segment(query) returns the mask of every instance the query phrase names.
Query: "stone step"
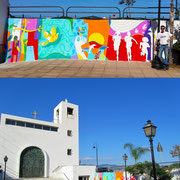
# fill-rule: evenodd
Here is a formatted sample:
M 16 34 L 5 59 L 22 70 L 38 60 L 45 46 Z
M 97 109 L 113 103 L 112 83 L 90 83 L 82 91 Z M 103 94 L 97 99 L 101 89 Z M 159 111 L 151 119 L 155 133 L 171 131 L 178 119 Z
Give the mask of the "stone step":
M 18 180 L 65 180 L 61 178 L 22 178 L 20 179 L 15 179 Z

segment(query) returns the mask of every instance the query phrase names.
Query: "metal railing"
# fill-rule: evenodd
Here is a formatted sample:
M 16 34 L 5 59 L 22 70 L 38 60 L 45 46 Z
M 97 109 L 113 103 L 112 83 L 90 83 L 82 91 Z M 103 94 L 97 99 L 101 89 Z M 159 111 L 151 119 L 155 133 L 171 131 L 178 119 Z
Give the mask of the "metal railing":
M 86 13 L 91 14 L 89 13 L 98 14 L 118 14 L 118 18 L 121 18 L 121 12 L 119 8 L 118 7 L 114 7 L 98 6 L 71 6 L 67 8 L 66 13 L 67 18 L 68 16 L 68 14 L 74 14 L 72 13 L 77 14 L 88 14 Z M 70 9 L 110 9 L 108 10 L 113 9 L 117 11 L 104 11 L 106 12 L 102 11 L 70 11 Z
M 64 11 L 63 7 L 59 6 L 9 6 L 9 17 L 17 17 L 12 14 L 22 14 L 23 19 L 25 16 L 25 15 L 33 13 L 34 14 L 39 14 L 41 19 L 43 13 L 44 14 L 56 14 L 56 15 L 58 18 L 61 13 L 62 17 L 64 17 Z
M 71 14 L 75 14 L 75 16 L 78 14 L 88 14 L 89 15 L 84 17 L 82 18 L 102 19 L 102 17 L 96 16 L 94 16 L 94 14 L 115 15 L 117 15 L 116 18 L 121 18 L 121 12 L 119 8 L 117 7 L 97 6 L 71 6 L 67 8 L 66 12 L 65 12 L 63 7 L 59 6 L 9 6 L 9 17 L 19 17 L 19 16 L 23 18 L 27 17 L 27 15 L 31 15 L 31 18 L 35 18 L 35 16 L 41 18 L 42 18 L 42 15 L 46 15 L 44 16 L 49 17 L 50 13 L 52 17 L 52 14 L 54 18 L 67 18 Z M 129 14 L 133 15 L 136 14 L 143 14 L 143 15 L 146 20 L 146 15 L 153 15 L 158 14 L 158 7 L 127 7 L 123 9 L 122 14 L 122 18 L 130 18 L 137 19 L 142 18 L 142 17 L 129 17 L 128 13 Z M 161 15 L 169 15 L 170 13 L 170 7 L 161 7 Z M 179 19 L 179 10 L 175 7 L 174 6 L 175 12 L 175 19 Z M 137 11 L 133 12 L 132 9 L 139 9 L 139 11 Z M 165 9 L 169 9 L 169 11 L 162 11 Z M 148 19 L 156 19 L 152 17 Z M 88 16 L 91 14 L 93 14 L 93 16 Z M 106 9 L 107 11 L 104 10 Z M 148 9 L 149 11 L 146 10 Z
M 151 11 L 145 11 L 141 12 L 143 11 L 138 12 L 136 11 L 137 12 L 132 12 L 131 9 L 147 9 L 151 10 L 155 9 L 159 10 L 158 9 L 158 7 L 127 7 L 123 9 L 123 18 L 125 18 L 125 14 L 129 14 L 127 13 L 134 14 L 141 14 L 145 15 L 149 14 L 153 15 L 151 14 L 158 14 L 158 11 L 157 12 L 155 11 L 151 12 L 153 11 L 149 12 Z M 170 15 L 170 8 L 172 7 L 161 7 L 161 11 L 163 9 L 169 9 L 169 11 L 167 12 L 161 12 L 161 15 L 165 14 L 168 15 L 166 14 Z M 175 7 L 173 8 L 176 10 L 174 14 L 175 14 L 175 19 L 179 19 L 178 17 L 179 13 L 179 10 Z M 130 10 L 130 12 L 127 12 L 127 10 Z M 126 15 L 126 17 L 130 18 L 130 17 Z M 146 16 L 143 17 L 146 18 Z

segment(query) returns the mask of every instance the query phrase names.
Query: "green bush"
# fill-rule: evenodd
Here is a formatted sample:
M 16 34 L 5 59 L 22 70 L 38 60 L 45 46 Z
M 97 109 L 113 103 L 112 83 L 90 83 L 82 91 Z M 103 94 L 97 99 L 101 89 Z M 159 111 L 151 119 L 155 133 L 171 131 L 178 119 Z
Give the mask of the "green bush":
M 180 51 L 180 41 L 178 41 L 174 44 L 173 45 L 172 49 L 178 51 Z

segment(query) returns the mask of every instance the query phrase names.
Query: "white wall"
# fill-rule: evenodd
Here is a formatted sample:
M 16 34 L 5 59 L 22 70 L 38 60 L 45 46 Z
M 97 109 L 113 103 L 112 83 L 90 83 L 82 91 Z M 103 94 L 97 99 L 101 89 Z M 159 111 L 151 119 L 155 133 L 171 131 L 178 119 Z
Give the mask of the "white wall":
M 9 157 L 7 165 L 7 174 L 13 177 L 18 178 L 19 175 L 20 157 L 21 154 L 24 149 L 30 146 L 37 146 L 42 150 L 45 155 L 45 176 L 51 176 L 53 170 L 55 170 L 58 166 L 62 166 L 79 165 L 79 146 L 78 123 L 78 106 L 66 102 L 62 102 L 60 105 L 61 108 L 60 111 L 61 116 L 63 117 L 62 124 L 49 123 L 42 121 L 14 116 L 2 114 L 1 116 L 0 131 L 0 162 L 3 167 L 3 163 L 2 161 L 5 155 Z M 48 125 L 51 125 L 59 127 L 59 131 L 57 132 L 48 131 L 17 126 L 9 125 L 5 125 L 5 119 L 7 118 L 13 119 L 15 120 L 31 122 Z M 74 117 L 70 119 L 67 116 L 67 106 L 74 108 Z M 71 129 L 73 133 L 72 137 L 67 136 L 67 129 Z M 67 155 L 67 149 L 72 149 L 72 155 L 70 156 Z
M 94 180 L 95 172 L 96 172 L 95 169 L 96 171 L 96 166 L 65 166 L 58 169 L 56 173 L 53 177 L 56 178 L 61 178 L 65 180 L 78 180 L 79 178 L 79 176 L 89 176 L 90 178 L 88 179 L 93 180 Z
M 0 63 L 1 61 L 1 57 L 3 44 L 4 36 L 4 32 L 7 20 L 8 12 L 8 8 L 9 0 L 0 0 Z

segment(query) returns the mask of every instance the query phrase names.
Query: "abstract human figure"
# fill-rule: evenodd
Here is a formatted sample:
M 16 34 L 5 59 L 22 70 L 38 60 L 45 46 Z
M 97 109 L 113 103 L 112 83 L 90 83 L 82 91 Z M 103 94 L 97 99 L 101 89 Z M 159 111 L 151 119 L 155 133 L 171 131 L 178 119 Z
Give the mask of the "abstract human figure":
M 132 60 L 132 56 L 131 51 L 133 41 L 132 43 L 132 39 L 133 40 L 137 43 L 135 44 L 138 44 L 136 40 L 135 39 L 131 37 L 131 33 L 129 32 L 127 32 L 127 36 L 125 37 L 126 47 L 127 51 L 128 61 L 131 61 Z
M 86 55 L 85 55 L 81 46 L 86 43 L 86 38 L 82 36 L 77 36 L 75 40 L 75 44 L 77 55 L 80 55 L 81 57 L 81 59 L 87 59 Z
M 43 27 L 41 27 L 41 24 L 38 29 L 31 30 L 27 30 L 27 23 L 28 23 L 30 22 L 25 19 L 23 19 L 23 28 L 18 28 L 20 27 L 13 28 L 13 31 L 20 30 L 22 31 L 22 34 L 20 38 L 21 44 L 21 54 L 19 60 L 19 61 L 23 61 L 24 59 L 25 54 L 25 50 L 24 38 L 25 32 L 32 32 L 39 31 L 40 32 Z M 28 41 L 25 42 L 26 44 L 27 42 Z
M 114 50 L 116 51 L 117 57 L 117 61 L 119 61 L 119 51 L 121 40 L 121 33 L 118 31 L 117 30 L 113 36 L 114 46 Z
M 150 46 L 148 42 L 149 42 L 149 39 L 147 37 L 143 37 L 142 40 L 143 42 L 140 43 L 140 47 L 142 51 L 141 52 L 141 56 L 146 56 L 146 61 L 148 61 L 148 48 L 150 48 Z

